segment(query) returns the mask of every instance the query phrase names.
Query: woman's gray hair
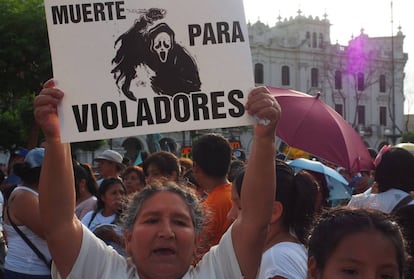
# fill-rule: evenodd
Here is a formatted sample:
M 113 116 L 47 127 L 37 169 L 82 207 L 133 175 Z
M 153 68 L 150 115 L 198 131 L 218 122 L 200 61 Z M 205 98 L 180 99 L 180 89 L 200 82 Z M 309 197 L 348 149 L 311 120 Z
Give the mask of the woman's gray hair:
M 170 181 L 162 184 L 158 184 L 148 185 L 143 189 L 132 196 L 128 201 L 121 217 L 121 224 L 124 230 L 132 230 L 137 216 L 142 208 L 143 203 L 155 194 L 161 192 L 169 192 L 174 193 L 180 196 L 188 206 L 194 227 L 196 233 L 200 233 L 202 229 L 204 224 L 205 218 L 202 206 L 200 201 L 197 195 L 194 190 L 184 185 L 180 185 L 174 182 Z

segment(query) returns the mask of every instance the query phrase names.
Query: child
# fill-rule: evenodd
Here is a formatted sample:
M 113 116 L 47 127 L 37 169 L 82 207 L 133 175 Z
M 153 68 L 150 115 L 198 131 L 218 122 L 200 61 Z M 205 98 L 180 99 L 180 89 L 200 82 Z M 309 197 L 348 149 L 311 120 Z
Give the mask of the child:
M 312 279 L 319 278 L 317 279 L 328 278 L 332 279 L 349 278 L 403 278 L 405 255 L 404 241 L 399 226 L 393 221 L 389 215 L 370 209 L 355 209 L 342 207 L 338 207 L 329 211 L 324 212 L 316 223 L 311 233 L 309 241 L 308 260 L 308 278 Z

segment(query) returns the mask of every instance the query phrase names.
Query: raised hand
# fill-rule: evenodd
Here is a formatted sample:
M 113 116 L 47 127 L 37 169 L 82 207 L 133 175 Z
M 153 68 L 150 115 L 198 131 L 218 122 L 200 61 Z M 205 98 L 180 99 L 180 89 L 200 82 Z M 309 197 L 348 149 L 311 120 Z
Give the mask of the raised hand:
M 264 136 L 275 137 L 276 127 L 280 119 L 281 113 L 281 108 L 279 104 L 273 96 L 271 96 L 269 90 L 265 87 L 257 87 L 249 93 L 247 102 L 246 107 L 247 112 L 251 115 L 257 118 L 259 121 L 257 125 L 255 125 L 255 135 L 260 136 Z
M 60 103 L 64 95 L 62 91 L 56 88 L 53 79 L 47 81 L 38 96 L 36 96 L 34 103 L 34 115 L 36 121 L 43 131 L 47 140 L 60 140 L 59 118 L 57 112 L 57 107 Z

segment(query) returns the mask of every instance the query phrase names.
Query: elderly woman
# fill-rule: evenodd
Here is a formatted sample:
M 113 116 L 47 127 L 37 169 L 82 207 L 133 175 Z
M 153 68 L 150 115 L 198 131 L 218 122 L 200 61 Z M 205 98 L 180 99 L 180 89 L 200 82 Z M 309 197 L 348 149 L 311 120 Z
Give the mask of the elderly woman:
M 159 186 L 152 186 L 136 195 L 126 212 L 125 248 L 131 260 L 126 259 L 114 252 L 112 248 L 105 245 L 86 229 L 73 214 L 75 204 L 70 146 L 61 143 L 58 117 L 56 107 L 64 96 L 63 92 L 54 87 L 53 81 L 48 81 L 35 101 L 35 115 L 37 122 L 44 132 L 47 143 L 43 170 L 41 176 L 40 199 L 40 209 L 47 241 L 54 261 L 52 272 L 54 278 L 139 278 L 143 279 L 170 278 L 256 278 L 269 222 L 275 191 L 274 155 L 275 151 L 275 130 L 281 114 L 280 106 L 263 86 L 250 91 L 245 110 L 250 114 L 270 121 L 264 121 L 267 125 L 259 124 L 255 126 L 252 149 L 244 180 L 241 198 L 242 210 L 238 217 L 217 246 L 213 247 L 195 267 L 190 266 L 197 246 L 199 226 L 199 202 L 189 187 L 178 187 L 167 182 Z

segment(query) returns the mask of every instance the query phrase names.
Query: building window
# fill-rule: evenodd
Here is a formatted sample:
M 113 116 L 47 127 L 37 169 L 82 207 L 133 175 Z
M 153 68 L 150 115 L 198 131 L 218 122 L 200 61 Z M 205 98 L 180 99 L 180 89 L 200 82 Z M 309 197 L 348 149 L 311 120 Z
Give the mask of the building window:
M 365 106 L 360 105 L 357 107 L 357 111 L 358 123 L 359 124 L 365 125 Z
M 308 47 L 311 47 L 311 38 L 310 33 L 308 30 L 306 33 L 306 39 L 308 42 Z
M 312 34 L 312 47 L 315 48 L 317 47 L 317 34 L 318 33 L 314 32 Z
M 335 89 L 340 90 L 342 89 L 342 72 L 338 70 L 336 71 L 335 72 Z
M 364 91 L 365 87 L 364 86 L 364 74 L 360 72 L 357 75 L 357 87 L 358 91 Z
M 255 83 L 259 84 L 263 84 L 263 64 L 259 63 L 256 63 L 255 66 L 254 73 Z
M 386 80 L 385 75 L 380 75 L 379 80 L 379 92 L 384 93 L 386 92 Z
M 379 111 L 379 121 L 381 126 L 386 126 L 387 124 L 387 108 L 381 106 Z
M 316 68 L 312 68 L 311 71 L 311 87 L 317 87 L 319 86 L 318 75 L 319 77 L 318 73 L 318 69 Z
M 321 32 L 319 35 L 319 48 L 323 48 L 323 38 L 324 40 L 323 35 Z
M 335 111 L 342 116 L 343 116 L 343 105 L 341 104 L 335 104 Z
M 285 65 L 286 66 L 282 66 L 282 85 L 285 86 L 289 86 L 290 84 L 290 74 L 289 67 Z

